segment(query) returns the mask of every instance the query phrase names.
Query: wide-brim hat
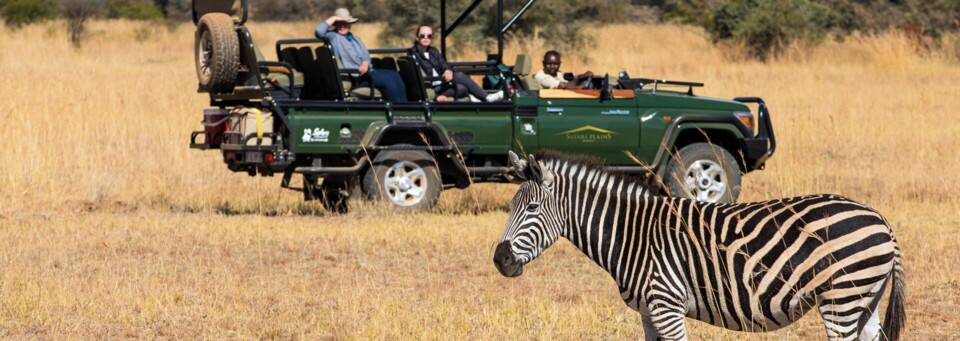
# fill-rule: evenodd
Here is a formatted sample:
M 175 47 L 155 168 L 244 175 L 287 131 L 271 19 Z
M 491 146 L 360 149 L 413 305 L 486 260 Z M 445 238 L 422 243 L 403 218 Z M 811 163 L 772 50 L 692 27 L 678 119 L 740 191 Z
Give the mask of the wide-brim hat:
M 334 16 L 345 18 L 349 18 L 348 23 L 354 23 L 360 20 L 351 16 L 349 10 L 345 8 L 339 8 L 335 10 Z

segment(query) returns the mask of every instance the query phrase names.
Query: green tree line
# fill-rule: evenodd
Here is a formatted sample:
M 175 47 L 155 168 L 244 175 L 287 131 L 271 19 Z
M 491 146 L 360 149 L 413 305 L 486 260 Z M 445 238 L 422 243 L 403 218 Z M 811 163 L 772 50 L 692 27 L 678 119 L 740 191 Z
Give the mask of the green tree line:
M 604 0 L 538 0 L 512 28 L 507 38 L 528 37 L 534 34 L 545 40 L 558 43 L 558 47 L 583 47 L 589 44 L 583 34 L 583 28 L 591 25 L 621 23 L 678 23 L 703 27 L 715 43 L 745 46 L 750 56 L 761 59 L 777 54 L 785 46 L 795 41 L 819 42 L 828 37 L 840 39 L 853 32 L 876 33 L 892 30 L 899 30 L 923 40 L 936 42 L 942 35 L 960 30 L 960 1 L 956 0 Z M 264 1 L 250 0 L 250 19 L 261 21 L 321 20 L 340 7 L 347 7 L 354 16 L 370 21 L 384 22 L 393 29 L 384 30 L 380 39 L 384 44 L 410 44 L 410 30 L 419 23 L 439 24 L 439 0 L 282 0 Z M 93 17 L 176 21 L 191 20 L 190 0 L 89 0 Z M 79 0 L 0 0 L 0 13 L 6 26 L 16 29 L 35 22 L 69 15 L 65 4 Z M 465 46 L 487 44 L 495 31 L 496 0 L 483 0 L 470 17 L 457 28 L 457 43 Z M 505 18 L 512 17 L 526 1 L 522 0 L 504 0 Z M 448 0 L 449 13 L 460 13 L 472 0 Z

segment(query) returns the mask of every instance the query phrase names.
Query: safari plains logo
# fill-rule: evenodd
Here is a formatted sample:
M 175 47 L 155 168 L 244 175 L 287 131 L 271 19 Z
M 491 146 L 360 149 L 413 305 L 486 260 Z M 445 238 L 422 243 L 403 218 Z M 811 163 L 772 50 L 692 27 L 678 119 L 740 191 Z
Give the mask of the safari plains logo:
M 557 135 L 563 135 L 565 139 L 579 141 L 586 143 L 591 143 L 597 141 L 607 141 L 612 140 L 613 136 L 617 132 L 606 130 L 592 126 L 587 125 L 582 127 L 558 133 Z

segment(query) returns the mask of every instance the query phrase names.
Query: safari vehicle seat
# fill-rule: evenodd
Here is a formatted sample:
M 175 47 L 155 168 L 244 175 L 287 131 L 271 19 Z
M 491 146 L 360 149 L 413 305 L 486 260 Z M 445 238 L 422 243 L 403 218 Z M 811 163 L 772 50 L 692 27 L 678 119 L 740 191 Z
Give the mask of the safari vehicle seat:
M 277 82 L 281 86 L 286 87 L 290 87 L 290 80 L 288 77 L 286 72 L 270 72 L 265 76 L 270 80 Z M 297 71 L 296 67 L 294 67 L 293 79 L 294 81 L 294 88 L 302 88 L 304 84 L 304 77 L 303 73 Z M 253 43 L 253 46 L 257 62 L 265 61 L 265 58 L 257 45 Z M 268 90 L 272 90 L 273 86 L 269 85 L 265 88 Z
M 407 56 L 403 56 L 396 60 L 399 73 L 405 84 L 408 99 L 415 101 L 429 101 L 435 96 L 432 87 L 425 87 L 425 83 L 422 79 L 421 74 L 418 70 L 419 68 L 411 57 Z
M 528 90 L 540 90 L 539 84 L 530 76 L 532 69 L 532 58 L 526 54 L 518 54 L 516 60 L 513 71 L 516 74 L 524 88 Z
M 384 58 L 373 57 L 371 59 L 371 63 L 374 68 L 381 69 L 387 69 L 397 71 L 398 69 L 398 64 L 394 57 L 382 57 Z
M 360 98 L 367 99 L 371 98 L 369 88 L 355 89 L 348 93 L 345 89 L 351 88 L 350 75 L 341 74 L 338 66 L 339 62 L 328 45 L 322 45 L 313 50 L 310 46 L 295 47 L 291 46 L 283 48 L 278 59 L 291 65 L 296 70 L 302 73 L 303 83 L 299 98 L 307 100 L 332 100 L 337 101 L 352 98 Z M 374 91 L 373 97 L 379 97 L 379 92 Z
M 342 61 L 333 51 L 329 46 L 325 45 L 317 49 L 318 55 L 321 53 L 325 54 L 329 54 L 329 59 L 334 63 L 330 64 L 335 67 L 334 72 L 334 79 L 340 78 L 341 82 L 341 90 L 347 89 L 343 93 L 347 95 L 348 98 L 365 99 L 378 99 L 382 98 L 381 92 L 372 86 L 353 88 L 353 82 L 350 74 L 340 70 L 344 69 Z M 327 57 L 323 57 L 325 61 Z
M 435 79 L 431 79 L 414 60 L 411 56 L 404 56 L 397 61 L 399 70 L 407 88 L 408 98 L 422 99 L 424 101 L 432 101 L 436 98 L 436 93 L 432 84 Z M 470 101 L 469 96 L 455 98 L 455 101 L 459 101 L 466 102 Z M 417 89 L 421 89 L 419 93 L 415 93 L 411 92 L 410 88 Z

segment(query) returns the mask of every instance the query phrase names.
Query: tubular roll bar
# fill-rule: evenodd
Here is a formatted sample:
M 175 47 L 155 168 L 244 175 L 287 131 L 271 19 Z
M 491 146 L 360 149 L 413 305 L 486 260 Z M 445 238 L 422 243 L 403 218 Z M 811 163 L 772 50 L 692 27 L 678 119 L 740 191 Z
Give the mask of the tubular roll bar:
M 770 145 L 766 154 L 770 157 L 774 152 L 776 148 L 776 140 L 770 117 L 770 115 L 767 107 L 762 99 L 758 97 L 737 97 L 732 100 L 744 103 L 758 103 L 758 128 L 757 137 L 762 138 L 769 138 Z
M 497 45 L 496 64 L 503 63 L 504 35 L 522 15 L 524 15 L 536 0 L 528 0 L 514 16 L 504 26 L 503 21 L 503 0 L 497 0 L 496 28 Z M 464 19 L 472 13 L 482 0 L 474 0 L 448 27 L 447 22 L 447 0 L 441 0 L 440 7 L 441 16 L 440 21 L 440 34 L 441 32 L 440 47 L 441 53 L 444 58 L 447 58 L 447 49 L 446 38 L 461 24 Z

